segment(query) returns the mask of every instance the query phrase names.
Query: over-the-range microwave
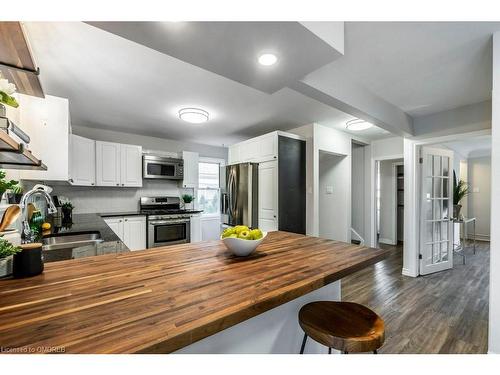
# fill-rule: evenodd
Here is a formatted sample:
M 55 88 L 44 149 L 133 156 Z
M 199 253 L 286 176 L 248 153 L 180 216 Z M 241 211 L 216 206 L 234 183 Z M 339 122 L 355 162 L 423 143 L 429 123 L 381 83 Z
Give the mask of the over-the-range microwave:
M 151 155 L 143 155 L 143 178 L 148 179 L 162 179 L 179 180 L 183 180 L 184 168 L 182 159 L 178 159 L 159 156 Z

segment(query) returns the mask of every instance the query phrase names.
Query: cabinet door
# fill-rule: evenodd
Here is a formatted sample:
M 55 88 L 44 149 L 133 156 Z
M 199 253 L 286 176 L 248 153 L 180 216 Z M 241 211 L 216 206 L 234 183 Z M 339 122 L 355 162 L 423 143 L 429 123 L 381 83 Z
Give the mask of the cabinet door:
M 121 217 L 110 217 L 108 218 L 104 218 L 105 223 L 107 224 L 120 239 L 122 242 L 123 240 L 124 229 L 123 224 L 123 218 Z
M 120 144 L 116 143 L 108 142 L 96 141 L 96 182 L 97 186 L 120 186 Z
M 193 242 L 198 242 L 202 241 L 202 231 L 201 214 L 191 215 L 190 226 L 190 242 L 195 243 Z
M 184 168 L 184 172 L 183 187 L 192 188 L 198 188 L 198 173 L 199 165 L 198 167 L 199 158 L 199 154 L 194 152 L 190 152 L 184 151 L 183 154 Z
M 127 216 L 123 218 L 124 227 L 123 225 L 123 241 L 126 246 L 132 251 L 137 250 L 141 250 L 146 249 L 146 220 L 145 216 Z
M 95 141 L 93 140 L 71 134 L 70 139 L 70 177 L 69 181 L 72 185 L 85 186 L 91 186 L 95 185 Z
M 259 148 L 258 161 L 266 161 L 270 160 L 277 159 L 277 139 L 278 139 L 277 135 L 273 133 L 273 134 L 262 137 L 259 141 Z
M 278 203 L 278 193 L 277 170 L 277 161 L 271 161 L 269 162 L 260 163 L 259 168 L 259 228 L 264 231 L 274 231 L 278 230 L 278 215 L 277 211 Z
M 142 146 L 130 145 L 122 144 L 120 147 L 121 167 L 121 171 L 120 175 L 121 179 L 121 186 L 130 187 L 142 187 Z
M 259 159 L 260 147 L 260 143 L 257 139 L 253 141 L 243 142 L 240 146 L 240 162 L 250 162 L 255 161 Z

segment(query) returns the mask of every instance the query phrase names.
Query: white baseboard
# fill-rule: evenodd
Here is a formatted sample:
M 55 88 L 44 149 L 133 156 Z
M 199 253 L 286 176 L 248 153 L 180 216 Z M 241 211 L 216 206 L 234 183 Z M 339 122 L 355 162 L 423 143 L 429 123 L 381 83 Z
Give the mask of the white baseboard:
M 412 272 L 406 268 L 403 268 L 402 271 L 402 275 L 412 277 L 416 277 L 419 275 Z
M 379 238 L 378 242 L 381 243 L 391 245 L 395 245 L 397 244 L 394 240 L 385 238 Z
M 476 239 L 479 241 L 485 241 L 489 242 L 490 240 L 490 235 L 484 234 L 476 234 Z M 471 240 L 474 239 L 470 236 L 468 236 L 468 240 Z

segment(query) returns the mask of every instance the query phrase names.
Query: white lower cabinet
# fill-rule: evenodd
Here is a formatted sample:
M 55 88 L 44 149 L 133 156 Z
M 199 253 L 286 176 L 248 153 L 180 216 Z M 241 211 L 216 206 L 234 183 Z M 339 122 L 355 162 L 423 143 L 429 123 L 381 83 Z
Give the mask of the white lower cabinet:
M 196 214 L 191 216 L 190 223 L 190 242 L 194 243 L 195 242 L 201 242 L 202 240 L 202 227 L 201 214 Z
M 128 248 L 132 251 L 146 249 L 146 216 L 125 216 L 123 217 L 110 217 L 104 218 L 105 222 Z
M 274 231 L 278 230 L 278 170 L 277 161 L 272 161 L 268 162 L 260 163 L 258 171 L 259 175 L 259 221 L 258 225 L 261 230 L 266 231 Z

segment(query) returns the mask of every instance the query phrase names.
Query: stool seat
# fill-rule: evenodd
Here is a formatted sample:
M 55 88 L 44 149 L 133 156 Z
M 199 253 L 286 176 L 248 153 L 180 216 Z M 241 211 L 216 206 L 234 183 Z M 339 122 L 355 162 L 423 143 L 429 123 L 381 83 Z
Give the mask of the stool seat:
M 320 343 L 330 348 L 336 349 L 346 353 L 351 352 L 374 352 L 383 345 L 385 337 L 385 331 L 383 319 L 370 309 L 360 304 L 350 302 L 318 301 L 304 305 L 299 312 L 299 323 L 305 334 Z

